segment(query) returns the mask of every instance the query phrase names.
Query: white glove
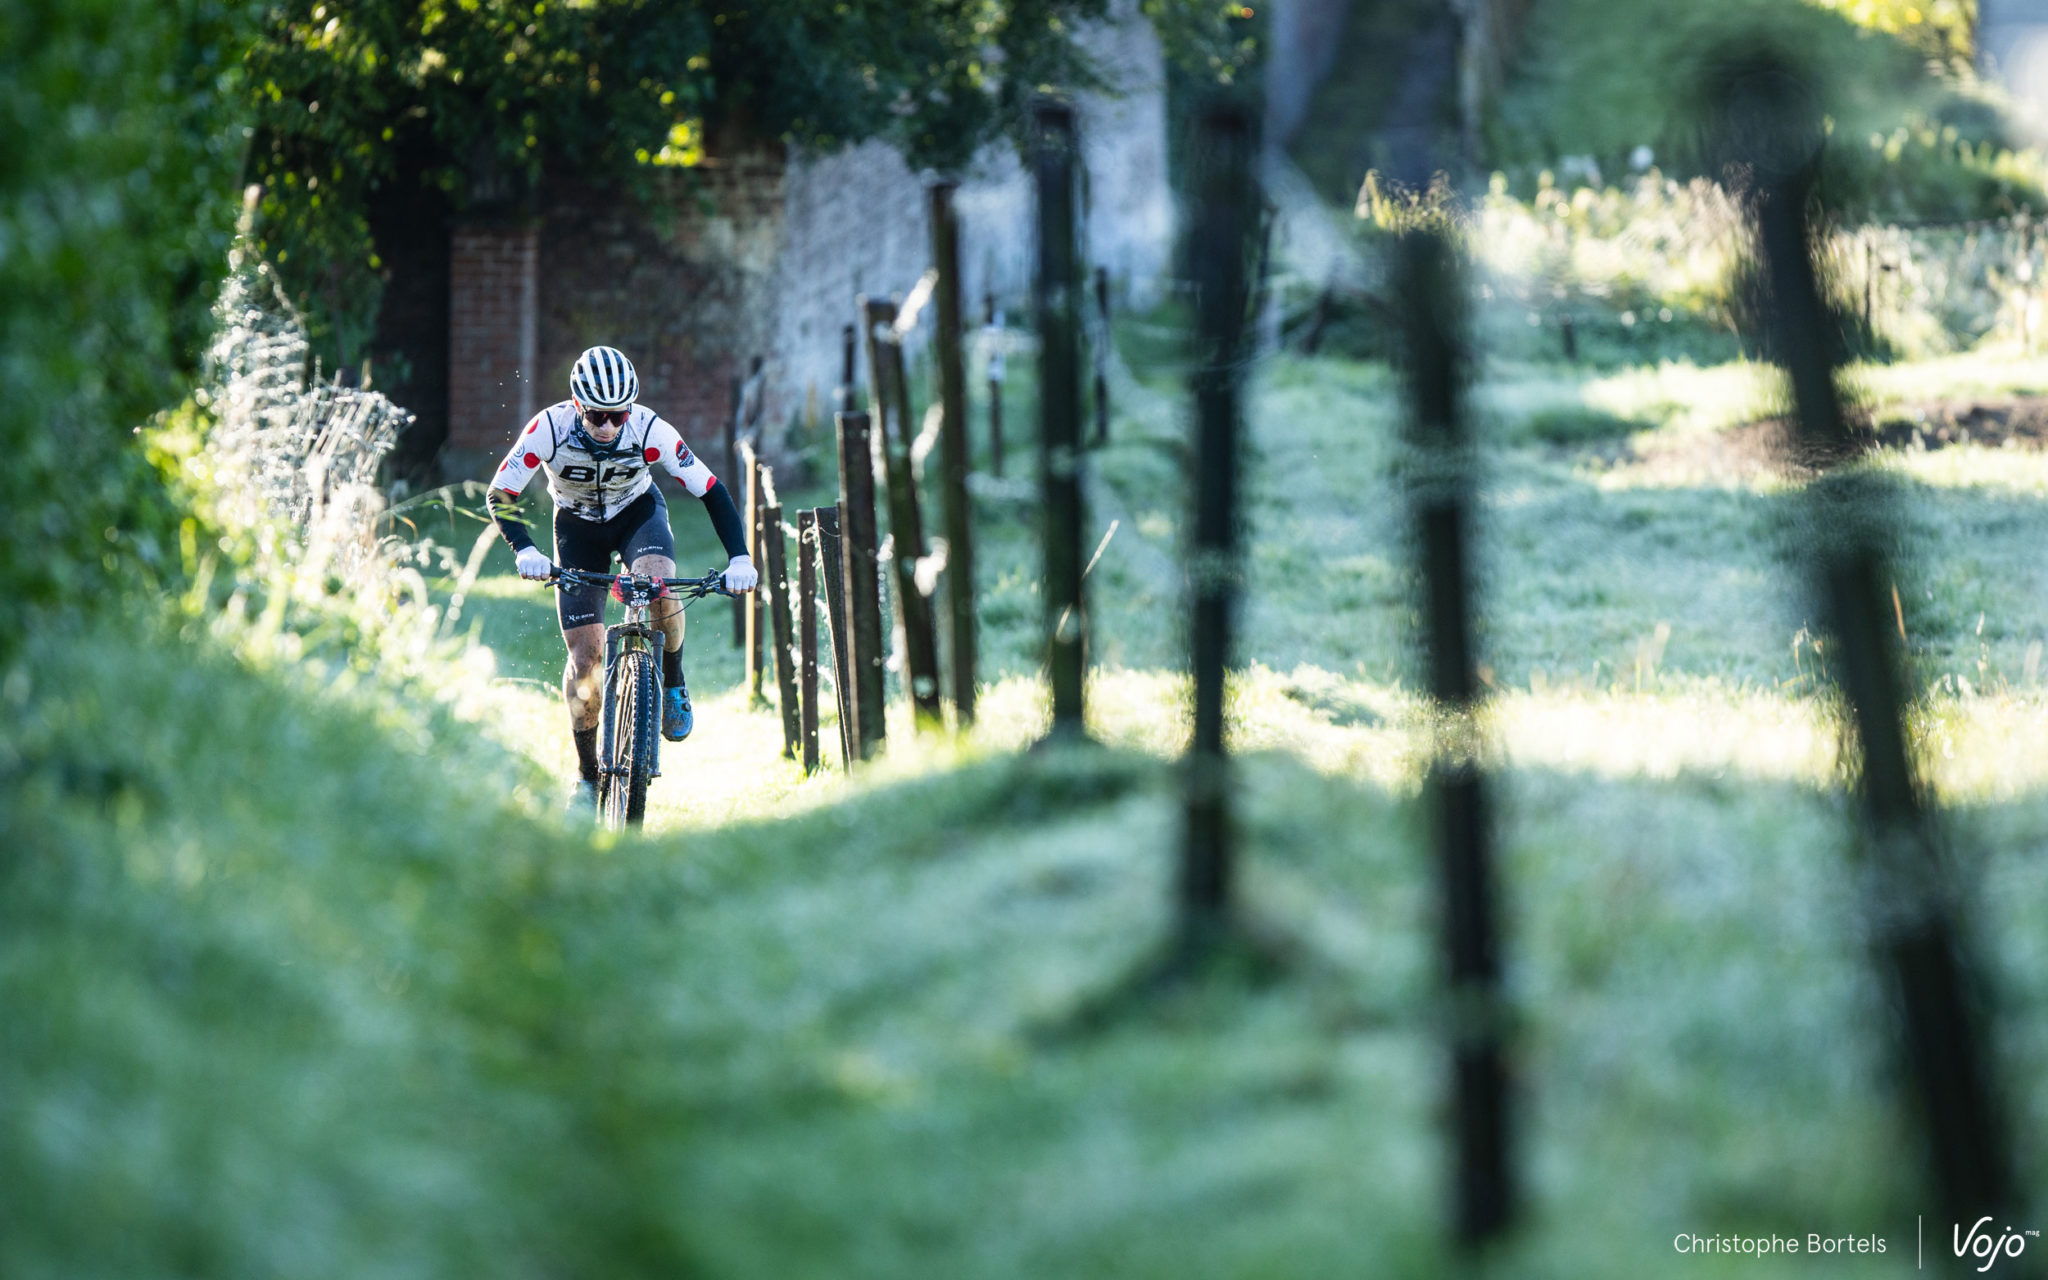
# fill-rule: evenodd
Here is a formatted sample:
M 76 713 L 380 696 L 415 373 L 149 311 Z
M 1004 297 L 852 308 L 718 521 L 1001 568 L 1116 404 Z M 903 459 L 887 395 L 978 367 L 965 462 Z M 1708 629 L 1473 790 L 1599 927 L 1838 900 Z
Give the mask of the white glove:
M 518 550 L 515 557 L 517 570 L 521 577 L 530 580 L 544 580 L 551 574 L 553 567 L 548 557 L 538 547 L 531 546 Z
M 758 585 L 759 575 L 749 556 L 741 555 L 732 558 L 724 572 L 723 582 L 727 591 L 740 592 L 750 591 Z

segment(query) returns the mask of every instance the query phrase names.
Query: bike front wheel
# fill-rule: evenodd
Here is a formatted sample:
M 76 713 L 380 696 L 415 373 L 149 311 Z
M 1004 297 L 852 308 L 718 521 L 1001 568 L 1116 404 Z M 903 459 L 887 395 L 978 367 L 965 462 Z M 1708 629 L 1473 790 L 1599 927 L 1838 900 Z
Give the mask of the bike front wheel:
M 603 815 L 605 826 L 616 831 L 643 821 L 649 779 L 652 771 L 659 718 L 659 683 L 651 654 L 640 648 L 620 654 L 615 669 L 616 687 L 612 713 L 618 717 L 612 731 L 613 758 L 607 762 Z

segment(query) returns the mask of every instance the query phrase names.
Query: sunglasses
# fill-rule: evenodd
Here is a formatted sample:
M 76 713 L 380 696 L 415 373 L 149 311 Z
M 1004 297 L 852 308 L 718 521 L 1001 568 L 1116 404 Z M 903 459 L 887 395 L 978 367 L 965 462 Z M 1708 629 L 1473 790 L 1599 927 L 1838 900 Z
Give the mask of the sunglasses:
M 592 409 L 585 409 L 582 414 L 586 422 L 593 427 L 600 427 L 608 425 L 624 426 L 630 415 L 630 409 L 608 411 Z

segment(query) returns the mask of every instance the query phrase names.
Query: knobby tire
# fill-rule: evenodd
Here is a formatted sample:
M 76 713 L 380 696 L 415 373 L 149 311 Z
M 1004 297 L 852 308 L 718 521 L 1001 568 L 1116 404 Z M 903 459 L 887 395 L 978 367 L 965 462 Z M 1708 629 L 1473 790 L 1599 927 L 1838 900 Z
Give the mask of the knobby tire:
M 613 731 L 614 755 L 607 781 L 605 814 L 606 826 L 615 830 L 642 823 L 654 752 L 654 735 L 658 730 L 658 680 L 650 653 L 633 649 L 618 658 L 616 712 L 619 719 Z

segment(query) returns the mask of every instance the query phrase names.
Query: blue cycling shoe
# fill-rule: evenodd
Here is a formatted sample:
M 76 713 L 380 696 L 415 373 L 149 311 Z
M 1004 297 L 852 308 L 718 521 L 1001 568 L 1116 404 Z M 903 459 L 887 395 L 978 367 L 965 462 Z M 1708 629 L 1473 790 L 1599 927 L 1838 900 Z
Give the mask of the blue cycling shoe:
M 688 737 L 693 727 L 693 718 L 686 686 L 679 685 L 666 690 L 663 723 L 663 734 L 670 741 L 681 741 Z

